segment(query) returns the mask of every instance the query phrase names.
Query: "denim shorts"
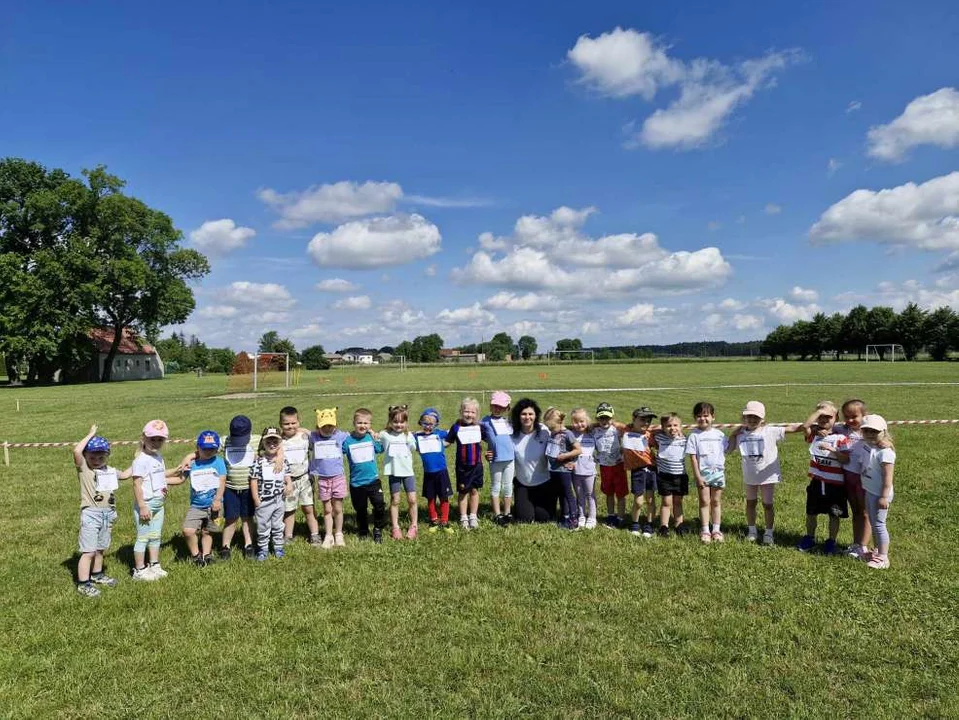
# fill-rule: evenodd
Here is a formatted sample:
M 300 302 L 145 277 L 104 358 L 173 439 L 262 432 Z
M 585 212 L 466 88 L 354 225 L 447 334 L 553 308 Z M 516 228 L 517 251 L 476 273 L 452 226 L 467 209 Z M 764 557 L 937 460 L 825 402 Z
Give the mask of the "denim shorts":
M 642 468 L 636 468 L 631 470 L 631 486 L 632 494 L 636 496 L 644 495 L 647 492 L 655 492 L 657 489 L 657 472 L 653 467 L 649 466 Z
M 112 529 L 117 517 L 116 509 L 108 508 L 85 507 L 81 511 L 79 538 L 79 548 L 81 553 L 89 553 L 108 549 L 112 540 Z

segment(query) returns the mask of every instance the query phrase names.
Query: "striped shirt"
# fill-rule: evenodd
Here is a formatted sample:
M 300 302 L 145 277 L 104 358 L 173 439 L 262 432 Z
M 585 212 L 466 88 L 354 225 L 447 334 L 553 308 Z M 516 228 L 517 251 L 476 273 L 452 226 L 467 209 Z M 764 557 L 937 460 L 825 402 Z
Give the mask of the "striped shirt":
M 482 458 L 481 429 L 478 424 L 464 425 L 458 421 L 452 425 L 448 433 L 446 442 L 450 444 L 456 442 L 456 467 L 472 467 L 480 463 Z M 465 438 L 469 442 L 462 442 Z
M 657 450 L 656 461 L 657 470 L 662 473 L 680 475 L 685 472 L 685 462 L 686 440 L 685 436 L 673 437 L 659 431 L 654 437 L 654 446 Z
M 831 454 L 824 446 L 835 447 L 838 451 L 847 452 L 850 446 L 850 441 L 847 436 L 836 434 L 831 434 L 822 438 L 813 436 L 810 441 L 809 449 L 810 455 L 809 476 L 811 480 L 818 481 L 828 484 L 840 485 L 844 483 L 843 464 Z

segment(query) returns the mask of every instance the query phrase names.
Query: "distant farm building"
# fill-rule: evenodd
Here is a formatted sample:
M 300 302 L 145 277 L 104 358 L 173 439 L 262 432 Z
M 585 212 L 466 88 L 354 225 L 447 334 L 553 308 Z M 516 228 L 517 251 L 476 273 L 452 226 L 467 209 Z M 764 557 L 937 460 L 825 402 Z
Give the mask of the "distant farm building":
M 164 366 L 155 348 L 143 341 L 127 330 L 124 330 L 113 363 L 110 380 L 134 380 L 159 379 L 164 377 Z M 115 335 L 113 329 L 97 328 L 90 332 L 90 337 L 95 349 L 95 356 L 90 368 L 90 378 L 96 380 L 102 377 L 105 364 Z

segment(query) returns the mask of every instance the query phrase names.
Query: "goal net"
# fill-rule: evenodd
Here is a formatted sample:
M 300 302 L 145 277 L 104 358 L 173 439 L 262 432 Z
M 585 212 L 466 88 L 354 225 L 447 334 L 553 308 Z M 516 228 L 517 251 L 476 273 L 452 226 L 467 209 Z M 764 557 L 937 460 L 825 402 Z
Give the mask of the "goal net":
M 228 391 L 233 392 L 243 392 L 265 390 L 279 388 L 289 388 L 294 374 L 294 369 L 290 365 L 290 359 L 288 353 L 255 353 L 251 355 L 245 352 L 241 352 L 237 355 L 227 383 Z
M 894 362 L 897 360 L 905 360 L 905 354 L 902 345 L 893 343 L 891 344 L 870 344 L 866 346 L 865 361 L 887 361 Z
M 558 362 L 579 361 L 587 361 L 591 363 L 595 363 L 594 351 L 590 349 L 582 349 L 580 350 L 554 350 L 547 353 L 547 360 L 548 364 L 554 361 Z

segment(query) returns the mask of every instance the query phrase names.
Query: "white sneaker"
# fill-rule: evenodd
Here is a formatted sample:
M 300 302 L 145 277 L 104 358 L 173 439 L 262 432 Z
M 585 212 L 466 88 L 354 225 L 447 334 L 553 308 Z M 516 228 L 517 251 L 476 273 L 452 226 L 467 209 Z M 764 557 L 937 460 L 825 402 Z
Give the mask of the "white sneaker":
M 331 549 L 334 545 L 335 539 L 333 533 L 327 533 L 325 537 L 322 542 L 321 547 L 324 549 Z
M 586 527 L 586 519 L 585 517 L 581 515 L 578 520 L 578 528 L 582 529 Z
M 468 518 L 464 516 L 460 520 L 460 524 L 462 529 L 468 531 L 470 528 L 470 524 Z
M 848 548 L 846 553 L 848 557 L 858 560 L 863 552 L 863 548 L 858 544 L 851 544 Z
M 890 565 L 888 556 L 883 556 L 873 553 L 871 558 L 866 567 L 873 569 L 888 569 Z
M 150 566 L 145 566 L 142 568 L 133 570 L 132 579 L 136 581 L 154 581 L 159 578 L 155 575 L 154 575 Z
M 167 577 L 168 573 L 163 569 L 159 563 L 157 563 L 150 566 L 149 568 L 155 579 L 159 579 Z
M 770 546 L 776 545 L 775 544 L 773 532 L 770 528 L 764 531 L 763 540 L 763 545 Z
M 748 529 L 747 536 L 745 541 L 753 543 L 757 541 L 758 537 L 757 530 L 753 529 Z
M 584 529 L 595 529 L 597 525 L 597 522 L 595 518 L 589 518 L 585 520 Z
M 470 515 L 468 518 L 468 525 L 469 529 L 478 529 L 478 517 L 475 515 Z

